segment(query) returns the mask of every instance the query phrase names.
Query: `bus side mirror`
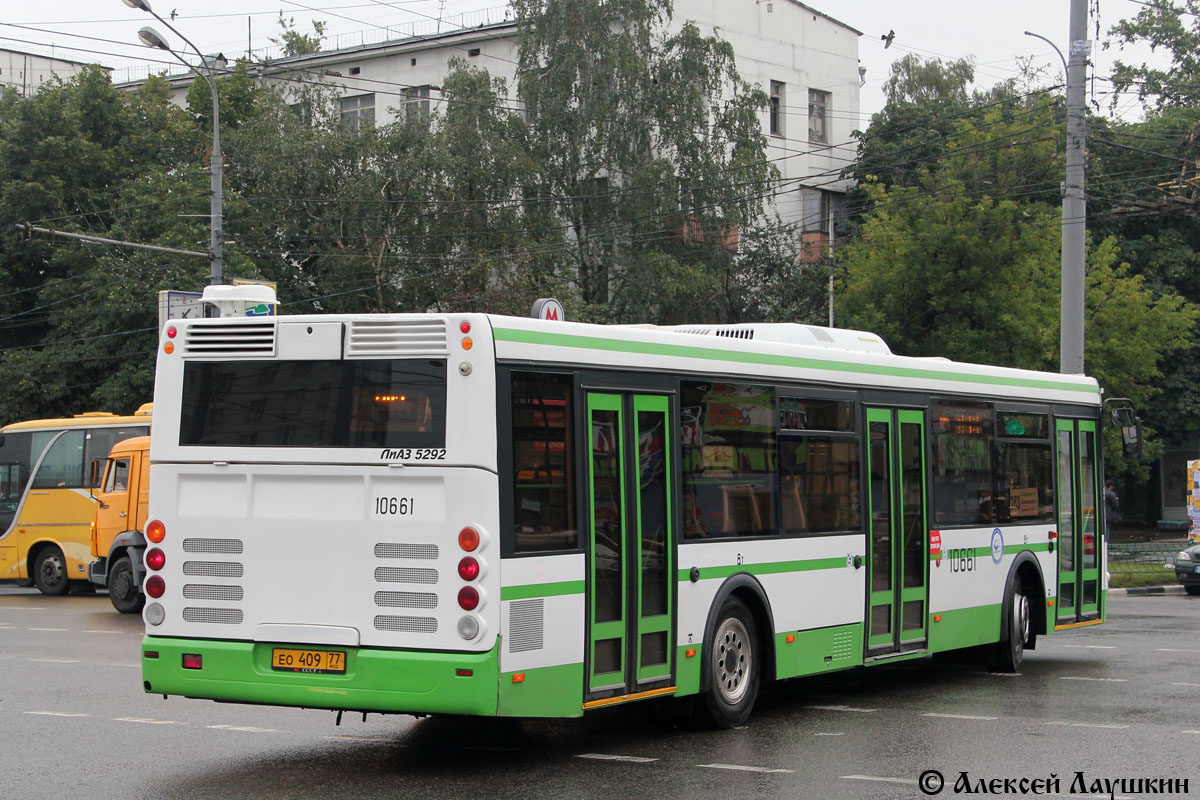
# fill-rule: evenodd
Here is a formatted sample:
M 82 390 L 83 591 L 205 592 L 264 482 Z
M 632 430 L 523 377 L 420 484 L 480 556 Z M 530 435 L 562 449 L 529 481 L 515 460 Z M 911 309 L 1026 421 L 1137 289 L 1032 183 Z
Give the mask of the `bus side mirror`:
M 1138 461 L 1142 459 L 1142 423 L 1140 418 L 1134 417 L 1130 424 L 1121 425 L 1123 452 L 1126 458 Z
M 98 488 L 103 474 L 102 466 L 108 459 L 100 458 L 96 458 L 92 460 L 90 467 L 89 488 Z

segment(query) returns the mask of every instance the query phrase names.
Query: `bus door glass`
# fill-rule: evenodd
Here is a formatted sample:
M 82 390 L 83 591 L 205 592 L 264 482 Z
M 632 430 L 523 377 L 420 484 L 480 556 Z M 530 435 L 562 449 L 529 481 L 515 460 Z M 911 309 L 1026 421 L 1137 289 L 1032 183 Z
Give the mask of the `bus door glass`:
M 1102 585 L 1101 580 L 1102 555 L 1106 546 L 1100 526 L 1098 505 L 1101 501 L 1097 468 L 1097 437 L 1096 422 L 1089 420 L 1057 419 L 1056 424 L 1056 448 L 1058 515 L 1058 576 L 1057 625 L 1068 625 L 1097 618 L 1100 612 L 1099 597 Z
M 671 580 L 674 568 L 670 475 L 669 400 L 663 396 L 593 393 L 588 395 L 589 448 L 587 470 L 589 505 L 588 700 L 649 691 L 670 683 L 673 624 Z
M 929 536 L 926 511 L 924 413 L 918 410 L 868 408 L 867 413 L 868 431 L 869 517 L 867 625 L 867 655 L 871 657 L 897 652 L 923 649 L 927 639 Z

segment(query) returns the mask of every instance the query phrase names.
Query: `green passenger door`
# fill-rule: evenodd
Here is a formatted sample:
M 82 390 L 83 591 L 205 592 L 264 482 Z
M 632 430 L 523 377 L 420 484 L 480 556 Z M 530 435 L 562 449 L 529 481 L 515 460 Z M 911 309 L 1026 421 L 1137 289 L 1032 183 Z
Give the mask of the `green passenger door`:
M 927 640 L 929 536 L 926 511 L 924 413 L 919 410 L 868 408 L 868 500 L 869 532 L 867 586 L 867 656 L 872 657 L 924 649 Z
M 1096 424 L 1094 420 L 1056 419 L 1056 475 L 1058 507 L 1058 588 L 1056 624 L 1061 627 L 1097 619 L 1100 615 L 1101 573 L 1105 543 L 1100 529 L 1098 505 L 1103 497 L 1099 485 Z
M 587 396 L 591 446 L 588 457 L 589 519 L 588 685 L 587 700 L 596 701 L 650 691 L 670 684 L 672 674 L 673 594 L 670 578 L 674 573 L 674 540 L 671 525 L 672 477 L 669 399 L 663 396 L 592 393 Z

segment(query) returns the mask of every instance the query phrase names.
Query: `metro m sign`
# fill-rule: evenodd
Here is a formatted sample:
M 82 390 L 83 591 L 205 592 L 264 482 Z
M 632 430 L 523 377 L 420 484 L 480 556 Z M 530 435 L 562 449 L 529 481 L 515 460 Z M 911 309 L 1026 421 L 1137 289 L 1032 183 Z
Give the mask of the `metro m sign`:
M 553 298 L 539 298 L 534 302 L 531 312 L 531 316 L 539 319 L 557 321 L 565 321 L 565 312 L 561 303 Z

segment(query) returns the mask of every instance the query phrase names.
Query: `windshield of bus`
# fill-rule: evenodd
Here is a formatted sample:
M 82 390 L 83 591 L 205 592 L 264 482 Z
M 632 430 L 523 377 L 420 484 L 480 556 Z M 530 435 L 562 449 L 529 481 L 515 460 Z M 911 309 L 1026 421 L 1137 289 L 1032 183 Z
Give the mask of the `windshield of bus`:
M 446 366 L 445 359 L 383 359 L 375 360 L 344 360 L 188 362 L 184 371 L 179 440 L 180 445 L 275 447 L 372 447 L 439 448 L 445 446 Z

